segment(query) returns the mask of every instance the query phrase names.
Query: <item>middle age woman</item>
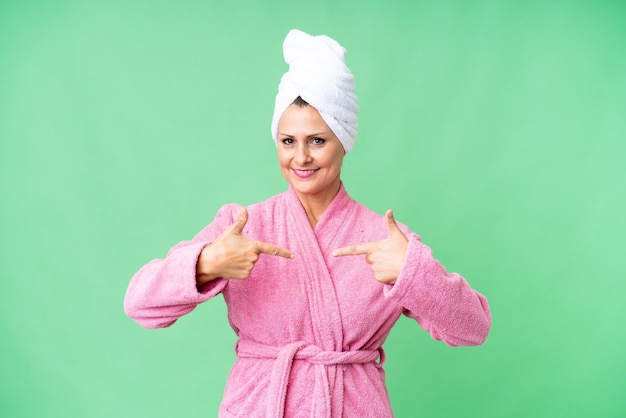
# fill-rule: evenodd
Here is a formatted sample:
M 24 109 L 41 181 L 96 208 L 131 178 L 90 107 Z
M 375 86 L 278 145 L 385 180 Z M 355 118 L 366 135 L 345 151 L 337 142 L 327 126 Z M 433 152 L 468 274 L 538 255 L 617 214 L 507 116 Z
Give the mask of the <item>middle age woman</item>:
M 383 344 L 392 326 L 403 314 L 416 320 L 434 338 L 453 346 L 483 344 L 492 322 L 486 298 L 472 288 L 459 274 L 447 272 L 416 234 L 394 220 L 391 210 L 381 217 L 349 197 L 340 178 L 343 159 L 353 146 L 356 133 L 358 104 L 354 91 L 354 78 L 345 64 L 345 49 L 332 39 L 291 30 L 284 42 L 284 56 L 290 68 L 280 82 L 272 126 L 281 171 L 289 185 L 288 191 L 246 208 L 232 204 L 222 206 L 212 223 L 190 241 L 182 242 L 171 249 L 165 259 L 152 260 L 133 276 L 125 297 L 126 314 L 147 328 L 167 327 L 208 299 L 222 293 L 227 306 L 229 321 L 238 338 L 236 348 L 237 358 L 229 377 L 219 413 L 220 417 L 393 417 L 385 384 Z M 188 352 L 202 360 L 202 353 L 190 347 Z

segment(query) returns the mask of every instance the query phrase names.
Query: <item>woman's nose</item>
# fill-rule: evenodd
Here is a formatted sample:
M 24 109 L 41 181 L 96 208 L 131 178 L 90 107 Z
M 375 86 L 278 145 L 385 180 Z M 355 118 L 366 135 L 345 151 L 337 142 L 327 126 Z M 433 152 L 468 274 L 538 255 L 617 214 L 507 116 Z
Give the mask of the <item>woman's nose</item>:
M 305 164 L 310 162 L 311 160 L 310 152 L 309 151 L 308 146 L 304 145 L 302 145 L 298 147 L 296 155 L 296 162 L 301 165 L 305 165 Z

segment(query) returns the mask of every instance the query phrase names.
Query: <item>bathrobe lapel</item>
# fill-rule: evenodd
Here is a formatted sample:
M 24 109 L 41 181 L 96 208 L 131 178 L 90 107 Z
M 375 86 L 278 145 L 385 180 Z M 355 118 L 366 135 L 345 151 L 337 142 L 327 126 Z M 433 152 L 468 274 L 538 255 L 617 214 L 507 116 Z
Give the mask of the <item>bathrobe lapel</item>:
M 333 351 L 341 351 L 343 343 L 343 332 L 339 304 L 336 294 L 333 280 L 327 266 L 327 257 L 331 257 L 332 250 L 330 246 L 337 235 L 341 226 L 346 224 L 342 219 L 333 219 L 329 215 L 328 211 L 341 212 L 341 208 L 333 208 L 344 205 L 349 199 L 342 186 L 340 191 L 316 226 L 315 230 L 311 227 L 306 214 L 294 190 L 290 188 L 287 194 L 289 219 L 289 224 L 293 225 L 293 231 L 298 247 L 294 250 L 297 258 L 303 257 L 301 263 L 303 267 L 301 279 L 306 290 L 315 338 L 315 344 L 324 350 Z M 337 217 L 338 213 L 333 216 Z
M 345 191 L 342 185 L 337 195 L 326 210 L 314 229 L 310 225 L 306 213 L 293 189 L 287 193 L 289 218 L 288 223 L 294 226 L 292 231 L 298 244 L 294 250 L 297 257 L 302 257 L 301 263 L 303 270 L 300 276 L 308 301 L 315 340 L 314 344 L 323 350 L 332 351 L 343 351 L 343 327 L 339 302 L 335 288 L 337 284 L 333 278 L 329 266 L 332 250 L 336 247 L 335 243 L 348 223 L 347 220 L 355 210 L 355 204 Z M 317 373 L 325 374 L 318 377 L 313 393 L 314 398 L 327 400 L 324 402 L 315 404 L 311 416 L 340 416 L 343 405 L 343 375 L 341 367 L 328 366 L 322 369 L 317 368 Z

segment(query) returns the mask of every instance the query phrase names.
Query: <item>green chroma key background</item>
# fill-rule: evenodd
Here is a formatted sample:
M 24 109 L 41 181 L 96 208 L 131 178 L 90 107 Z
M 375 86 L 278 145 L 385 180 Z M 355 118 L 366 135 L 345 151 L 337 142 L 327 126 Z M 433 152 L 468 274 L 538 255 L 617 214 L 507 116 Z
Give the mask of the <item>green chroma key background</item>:
M 388 388 L 397 417 L 617 417 L 626 414 L 625 246 L 626 222 L 626 3 L 622 1 L 250 1 L 4 1 L 0 1 L 0 411 L 2 417 L 215 417 L 233 356 L 234 335 L 228 326 L 223 299 L 211 300 L 167 330 L 146 331 L 124 316 L 122 302 L 130 276 L 151 258 L 164 257 L 171 245 L 191 237 L 211 221 L 218 208 L 229 201 L 248 205 L 285 190 L 270 133 L 273 99 L 284 70 L 281 45 L 290 28 L 333 36 L 348 48 L 347 62 L 355 74 L 361 107 L 358 140 L 344 164 L 343 179 L 352 197 L 382 214 L 388 208 L 422 237 L 448 269 L 463 274 L 474 288 L 488 296 L 495 322 L 485 346 L 453 349 L 434 341 L 412 321 L 403 317 L 386 341 Z

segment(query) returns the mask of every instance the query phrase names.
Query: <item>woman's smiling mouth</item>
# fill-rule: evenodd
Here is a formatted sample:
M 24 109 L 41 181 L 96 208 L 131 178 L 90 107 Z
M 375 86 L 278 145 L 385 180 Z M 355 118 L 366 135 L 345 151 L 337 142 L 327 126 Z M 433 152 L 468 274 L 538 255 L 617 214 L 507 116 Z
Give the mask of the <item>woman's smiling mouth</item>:
M 292 170 L 297 177 L 303 179 L 311 177 L 315 172 L 319 170 L 319 168 L 315 169 L 292 169 Z

